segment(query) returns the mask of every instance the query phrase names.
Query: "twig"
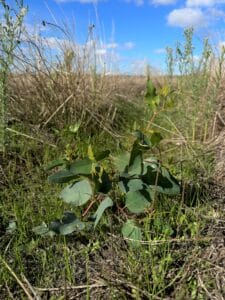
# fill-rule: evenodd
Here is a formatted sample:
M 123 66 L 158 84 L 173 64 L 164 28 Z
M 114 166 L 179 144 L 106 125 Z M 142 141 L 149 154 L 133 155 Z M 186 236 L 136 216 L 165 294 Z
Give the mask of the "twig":
M 147 126 L 147 130 L 149 130 L 151 125 L 152 125 L 154 120 L 155 120 L 156 116 L 162 113 L 165 109 L 163 108 L 158 111 L 153 113 L 153 115 L 149 121 L 148 122 Z
M 118 138 L 122 138 L 123 136 L 116 133 L 111 130 L 102 124 L 102 122 L 100 122 L 96 115 L 95 115 L 87 108 L 86 107 L 86 111 L 90 114 L 93 119 L 95 119 L 102 129 L 109 133 L 110 135 Z
M 85 285 L 73 286 L 69 286 L 68 285 L 67 290 L 71 290 L 86 289 L 105 287 L 107 287 L 107 284 L 103 283 L 98 284 Z M 34 288 L 38 291 L 45 292 L 49 291 L 50 292 L 59 291 L 63 289 L 59 287 L 59 288 L 54 287 L 52 288 L 40 288 L 36 287 Z
M 224 126 L 225 126 L 225 122 L 223 118 L 222 117 L 219 112 L 216 112 L 216 115 L 222 124 Z
M 46 142 L 42 140 L 31 136 L 26 134 L 22 133 L 10 128 L 6 128 L 7 131 L 14 133 L 18 135 L 23 136 L 30 139 L 35 140 L 44 144 L 48 144 L 48 145 L 53 147 L 56 148 L 56 145 L 50 143 L 46 143 Z
M 211 137 L 213 140 L 214 135 L 215 137 L 215 132 L 217 117 L 217 113 L 216 111 L 215 116 L 213 121 L 213 125 Z
M 7 284 L 6 283 L 6 288 L 9 295 L 12 300 L 14 300 L 14 297 L 9 288 Z
M 119 207 L 117 207 L 120 213 L 122 213 L 123 216 L 127 219 L 128 216 L 124 210 L 124 208 L 122 208 L 118 206 Z
M 33 295 L 35 298 L 35 300 L 41 300 L 41 298 L 39 297 L 34 289 L 28 280 L 23 273 L 22 275 L 21 273 L 21 277 L 22 277 L 24 282 L 26 283 L 30 290 L 33 294 Z
M 23 290 L 24 292 L 27 296 L 29 300 L 34 300 L 34 299 L 30 294 L 28 290 L 26 288 L 22 282 L 17 276 L 15 273 L 3 258 L 0 255 L 0 259 L 4 265 L 10 273 L 15 279 L 20 286 Z
M 213 299 L 212 295 L 210 294 L 203 282 L 200 276 L 199 271 L 198 270 L 198 279 L 199 285 L 205 292 L 209 298 L 209 299 Z
M 6 247 L 5 246 L 4 254 L 5 256 L 14 238 L 14 235 L 9 241 Z
M 86 209 L 82 215 L 82 217 L 85 217 L 93 205 L 96 201 L 97 200 L 92 200 L 91 202 Z
M 162 130 L 175 135 L 179 137 L 180 137 L 180 134 L 178 134 L 172 131 L 165 128 L 154 123 L 151 123 L 151 125 Z
M 44 128 L 51 120 L 58 112 L 73 96 L 73 94 L 69 95 L 71 96 L 68 96 L 66 100 L 59 106 L 47 120 L 43 125 Z

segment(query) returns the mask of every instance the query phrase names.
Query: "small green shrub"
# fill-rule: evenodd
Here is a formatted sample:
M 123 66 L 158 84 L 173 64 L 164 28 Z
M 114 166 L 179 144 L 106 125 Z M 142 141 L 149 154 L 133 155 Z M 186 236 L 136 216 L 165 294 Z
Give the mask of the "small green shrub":
M 57 184 L 69 183 L 60 194 L 60 198 L 66 203 L 74 207 L 88 206 L 80 219 L 73 212 L 66 212 L 61 220 L 54 221 L 49 225 L 43 224 L 33 229 L 35 233 L 43 235 L 48 235 L 52 236 L 57 234 L 66 235 L 76 231 L 80 231 L 96 227 L 106 209 L 115 206 L 118 210 L 123 212 L 127 220 L 122 228 L 122 233 L 124 237 L 134 240 L 141 240 L 141 229 L 136 225 L 134 215 L 138 215 L 146 213 L 157 198 L 158 193 L 170 195 L 175 195 L 180 193 L 180 186 L 178 182 L 164 166 L 154 157 L 144 157 L 145 154 L 159 143 L 161 139 L 158 132 L 152 133 L 149 139 L 140 131 L 135 131 L 134 135 L 135 139 L 130 152 L 125 152 L 115 157 L 110 155 L 110 151 L 106 150 L 100 153 L 94 153 L 90 145 L 87 156 L 82 159 L 70 160 L 65 158 L 54 161 L 46 168 L 49 170 L 59 166 L 61 168 L 48 177 L 49 182 Z M 105 160 L 108 160 L 113 166 L 111 169 L 106 167 Z M 93 215 L 91 207 L 98 205 L 97 209 Z M 89 216 L 89 218 L 84 217 Z

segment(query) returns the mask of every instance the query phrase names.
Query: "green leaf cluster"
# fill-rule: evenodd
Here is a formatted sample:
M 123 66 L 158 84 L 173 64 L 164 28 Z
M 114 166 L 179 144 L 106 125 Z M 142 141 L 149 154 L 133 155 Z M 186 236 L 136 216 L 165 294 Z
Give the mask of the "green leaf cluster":
M 150 76 L 147 81 L 145 97 L 145 102 L 150 110 L 154 112 L 160 109 L 166 109 L 173 108 L 175 103 L 174 102 L 174 90 L 173 90 L 169 87 L 171 86 L 165 85 L 157 90 L 151 79 L 150 80 Z
M 156 192 L 170 195 L 174 195 L 180 193 L 180 186 L 178 182 L 166 168 L 162 166 L 158 160 L 152 157 L 144 159 L 143 157 L 145 152 L 151 148 L 154 144 L 159 142 L 158 137 L 153 135 L 149 140 L 142 132 L 135 132 L 136 139 L 134 143 L 130 154 L 124 153 L 115 159 L 115 165 L 118 169 L 119 173 L 119 180 L 118 185 L 121 191 L 125 196 L 125 207 L 132 213 L 144 213 L 151 205 L 152 200 L 156 197 Z
M 110 157 L 110 151 L 106 150 L 97 154 L 93 152 L 90 145 L 88 149 L 87 157 L 73 161 L 61 159 L 53 162 L 46 168 L 49 170 L 60 167 L 61 168 L 48 177 L 49 182 L 61 184 L 69 182 L 69 185 L 65 186 L 60 194 L 60 198 L 66 203 L 74 207 L 80 207 L 87 206 L 83 215 L 83 220 L 77 219 L 73 213 L 65 213 L 62 219 L 54 221 L 48 226 L 44 223 L 40 226 L 34 228 L 34 232 L 38 234 L 52 236 L 56 234 L 66 235 L 76 231 L 84 230 L 90 227 L 90 222 L 85 221 L 85 216 L 89 215 L 93 221 L 92 228 L 96 227 L 106 210 L 114 205 L 113 197 L 120 191 L 118 197 L 122 200 L 122 204 L 126 211 L 129 218 L 122 228 L 122 232 L 123 236 L 135 241 L 141 240 L 141 229 L 136 226 L 135 222 L 132 218 L 132 214 L 142 214 L 148 211 L 151 207 L 153 200 L 157 199 L 158 193 L 173 195 L 180 193 L 180 186 L 177 180 L 166 168 L 161 165 L 160 161 L 153 157 L 145 158 L 145 154 L 160 142 L 163 137 L 158 133 L 153 133 L 149 138 L 140 131 L 136 130 L 134 134 L 135 139 L 130 152 L 124 152 L 115 157 Z M 112 158 L 115 169 L 109 173 L 103 164 L 102 160 Z M 90 216 L 93 206 L 97 206 L 96 211 Z
M 56 220 L 52 222 L 48 226 L 44 223 L 34 228 L 33 227 L 33 232 L 40 235 L 45 236 L 52 236 L 60 234 L 61 235 L 66 235 L 70 234 L 75 231 L 81 231 L 85 229 L 86 224 L 78 219 L 79 218 L 76 218 L 75 214 L 71 212 L 65 212 L 64 215 L 61 220 Z

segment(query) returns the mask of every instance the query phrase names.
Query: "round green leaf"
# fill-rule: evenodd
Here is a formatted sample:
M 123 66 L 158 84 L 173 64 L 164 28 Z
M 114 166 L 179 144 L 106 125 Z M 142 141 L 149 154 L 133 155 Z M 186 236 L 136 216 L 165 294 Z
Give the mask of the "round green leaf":
M 132 240 L 131 242 L 133 246 L 138 246 L 139 244 L 139 242 L 142 238 L 142 233 L 140 228 L 136 226 L 133 220 L 129 220 L 123 225 L 122 230 L 122 234 L 124 238 L 128 238 Z
M 75 161 L 75 162 L 71 164 L 69 169 L 72 174 L 77 175 L 90 175 L 92 172 L 92 162 L 89 158 L 85 158 L 85 159 Z
M 93 194 L 92 187 L 89 181 L 90 180 L 85 179 L 83 180 L 78 182 L 70 185 L 65 188 L 61 193 L 60 196 L 66 203 L 71 204 L 75 206 L 79 206 L 83 205 L 91 198 Z
M 146 209 L 150 207 L 150 196 L 148 192 L 143 190 L 141 191 L 131 191 L 126 194 L 126 206 L 129 210 L 130 212 L 135 213 L 143 213 Z
M 133 191 L 133 192 L 135 191 L 142 190 L 144 186 L 144 184 L 142 180 L 138 179 L 130 179 L 127 184 L 127 186 L 129 191 Z
M 124 172 L 127 166 L 129 165 L 130 155 L 128 152 L 125 152 L 121 154 L 116 157 L 113 158 L 116 169 L 121 173 Z
M 62 235 L 66 235 L 70 234 L 75 231 L 81 231 L 85 229 L 85 223 L 80 221 L 79 219 L 75 219 L 75 220 L 69 223 L 62 224 L 59 229 L 59 233 Z
M 43 236 L 51 236 L 51 237 L 55 235 L 56 234 L 55 232 L 50 230 L 48 226 L 43 222 L 42 224 L 33 228 L 32 230 L 35 234 Z

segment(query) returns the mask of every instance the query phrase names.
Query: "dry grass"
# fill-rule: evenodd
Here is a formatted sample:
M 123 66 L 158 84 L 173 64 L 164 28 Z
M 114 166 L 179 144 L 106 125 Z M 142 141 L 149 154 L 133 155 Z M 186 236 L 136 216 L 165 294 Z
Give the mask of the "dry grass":
M 112 128 L 117 128 L 126 122 L 126 115 L 122 121 L 120 112 L 122 104 L 124 112 L 134 107 L 138 108 L 140 97 L 145 88 L 145 78 L 136 79 L 132 77 L 93 75 L 74 73 L 65 74 L 59 71 L 48 74 L 44 73 L 40 73 L 13 75 L 10 80 L 10 112 L 12 117 L 21 120 L 26 120 L 31 123 L 42 126 L 51 125 L 61 129 L 61 126 L 82 122 L 84 127 L 91 129 L 98 127 L 112 132 Z
M 215 163 L 216 161 L 215 170 L 215 177 L 217 181 L 224 185 L 225 183 L 225 159 L 224 161 L 225 153 L 225 108 L 224 95 L 224 91 L 221 91 L 220 94 L 218 101 L 217 109 L 215 113 L 214 120 L 214 126 L 213 135 L 214 139 L 210 145 L 213 149 L 216 154 L 215 157 L 216 155 Z
M 81 46 L 77 46 L 76 42 L 69 38 L 60 40 L 53 48 L 40 36 L 35 38 L 27 33 L 25 35 L 25 46 L 21 47 L 16 54 L 15 61 L 12 74 L 9 80 L 9 91 L 10 97 L 9 108 L 10 114 L 9 119 L 13 119 L 21 121 L 27 120 L 28 123 L 37 125 L 40 127 L 46 127 L 50 126 L 60 129 L 64 126 L 81 123 L 83 131 L 93 132 L 91 131 L 104 130 L 113 135 L 127 124 L 132 122 L 142 109 L 141 105 L 145 88 L 146 78 L 134 76 L 121 76 L 107 71 L 106 65 L 112 64 L 112 62 L 103 60 L 99 55 L 97 51 L 98 46 L 98 41 L 94 39 L 93 33 L 89 32 L 87 42 Z

